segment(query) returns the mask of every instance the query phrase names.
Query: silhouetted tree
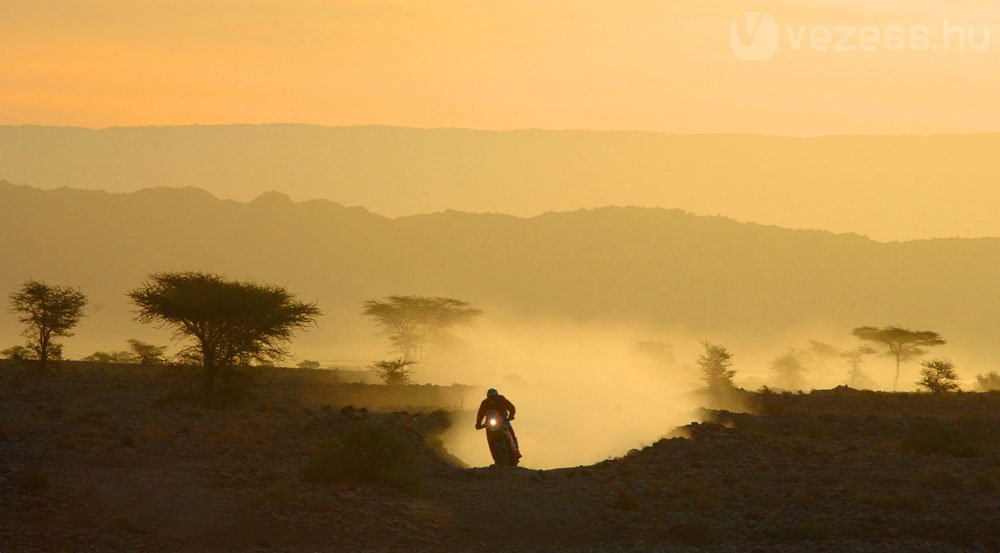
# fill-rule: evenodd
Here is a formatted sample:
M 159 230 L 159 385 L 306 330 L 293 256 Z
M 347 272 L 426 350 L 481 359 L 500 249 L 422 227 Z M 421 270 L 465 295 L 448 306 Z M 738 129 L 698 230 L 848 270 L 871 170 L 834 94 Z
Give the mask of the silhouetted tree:
M 217 275 L 193 272 L 155 274 L 128 295 L 138 308 L 137 320 L 146 323 L 159 323 L 173 328 L 177 340 L 191 340 L 187 353 L 201 363 L 203 400 L 210 403 L 216 377 L 220 370 L 255 362 L 279 361 L 287 355 L 285 347 L 294 332 L 312 324 L 321 313 L 315 304 L 298 301 L 282 287 L 229 280 Z
M 943 393 L 957 391 L 959 390 L 958 377 L 951 362 L 947 360 L 938 359 L 922 363 L 921 378 L 917 383 L 917 385 L 927 389 L 930 393 Z
M 651 340 L 647 340 L 636 343 L 632 348 L 633 352 L 652 361 L 660 365 L 670 367 L 675 364 L 674 349 L 672 345 L 659 341 Z
M 837 348 L 827 343 L 815 340 L 809 340 L 807 347 L 803 350 L 796 352 L 796 356 L 801 365 L 803 370 L 807 369 L 818 375 L 828 374 L 830 362 L 839 358 L 840 352 Z
M 789 351 L 774 360 L 771 365 L 772 370 L 787 390 L 796 390 L 801 389 L 803 381 L 802 374 L 806 371 L 795 351 Z
M 840 355 L 845 359 L 849 366 L 848 379 L 848 383 L 850 387 L 855 388 L 861 382 L 867 379 L 861 369 L 863 365 L 865 356 L 876 353 L 876 350 L 866 344 L 862 344 L 850 350 L 843 351 Z
M 443 336 L 448 329 L 460 324 L 469 324 L 482 314 L 481 310 L 472 307 L 466 302 L 451 298 L 411 296 L 391 296 L 382 300 L 369 300 L 363 304 L 363 313 L 375 319 L 376 323 L 389 338 L 392 345 L 391 350 L 401 354 L 403 360 L 416 361 L 433 341 Z
M 297 366 L 301 369 L 307 369 L 314 370 L 320 368 L 320 363 L 316 361 L 312 360 L 302 360 Z
M 980 374 L 976 376 L 977 382 L 977 388 L 981 391 L 987 392 L 990 391 L 1000 391 L 1000 374 L 994 371 L 984 374 Z
M 161 365 L 166 364 L 166 346 L 158 346 L 143 342 L 134 338 L 127 341 L 133 354 L 139 363 L 146 366 Z
M 127 351 L 109 352 L 99 351 L 81 359 L 83 361 L 101 363 L 130 364 L 138 362 L 138 357 L 132 353 Z
M 400 358 L 393 360 L 385 360 L 374 363 L 372 367 L 385 384 L 390 385 L 402 385 L 411 383 L 411 372 L 408 367 L 417 362 Z
M 706 341 L 702 343 L 706 351 L 698 358 L 698 364 L 702 371 L 703 377 L 709 388 L 714 390 L 734 387 L 732 380 L 736 373 L 732 366 L 732 354 L 723 346 Z
M 32 351 L 25 347 L 20 345 L 16 345 L 2 351 L 0 351 L 0 358 L 17 361 L 32 360 L 34 355 Z
M 27 348 L 31 350 L 38 361 L 41 369 L 45 370 L 48 360 L 61 358 L 62 344 L 53 341 L 54 337 L 72 337 L 71 329 L 75 327 L 83 316 L 83 309 L 87 302 L 85 295 L 75 288 L 48 285 L 37 281 L 27 281 L 21 286 L 20 290 L 10 295 L 10 311 L 20 314 L 19 321 L 26 326 L 22 334 L 27 340 Z
M 851 333 L 859 339 L 880 344 L 887 348 L 887 353 L 896 359 L 896 368 L 893 389 L 897 389 L 901 363 L 924 355 L 927 347 L 942 345 L 946 343 L 937 333 L 930 331 L 916 331 L 894 326 L 879 328 L 868 326 L 855 328 Z

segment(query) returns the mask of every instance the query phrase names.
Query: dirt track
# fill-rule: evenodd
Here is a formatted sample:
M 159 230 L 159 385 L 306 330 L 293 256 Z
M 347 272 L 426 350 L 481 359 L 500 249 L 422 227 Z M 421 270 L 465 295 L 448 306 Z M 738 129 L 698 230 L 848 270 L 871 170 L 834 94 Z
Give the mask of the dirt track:
M 834 390 L 805 395 L 751 395 L 757 415 L 706 412 L 707 423 L 686 427 L 687 438 L 669 439 L 598 465 L 540 472 L 523 469 L 462 469 L 433 446 L 433 438 L 448 421 L 443 413 L 429 411 L 435 405 L 455 406 L 455 390 L 429 387 L 402 392 L 381 387 L 336 384 L 314 371 L 266 371 L 258 381 L 259 397 L 240 409 L 218 411 L 157 404 L 167 391 L 161 377 L 152 369 L 72 366 L 45 377 L 27 377 L 10 367 L 0 373 L 0 551 L 518 551 L 997 551 L 1000 547 L 1000 457 L 996 449 L 1000 394 L 964 394 L 941 398 Z M 344 482 L 331 487 L 305 483 L 298 475 L 319 441 L 362 418 L 401 429 L 421 442 L 421 486 L 413 493 Z M 913 451 L 913 438 L 944 427 L 964 437 L 923 440 L 942 453 Z M 408 407 L 420 414 L 340 408 L 365 403 L 386 410 Z

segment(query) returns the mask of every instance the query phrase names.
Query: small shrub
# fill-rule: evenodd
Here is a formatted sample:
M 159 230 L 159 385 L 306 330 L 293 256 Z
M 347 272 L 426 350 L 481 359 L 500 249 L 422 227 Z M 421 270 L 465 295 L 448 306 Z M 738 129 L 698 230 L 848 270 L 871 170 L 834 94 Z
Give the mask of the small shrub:
M 400 358 L 393 360 L 385 360 L 376 362 L 372 366 L 380 379 L 387 385 L 403 385 L 412 383 L 410 366 L 417 362 Z
M 376 424 L 359 422 L 349 426 L 335 439 L 320 445 L 317 452 L 302 469 L 302 478 L 308 482 L 328 484 L 344 480 L 367 482 L 407 489 L 417 487 L 419 480 L 416 463 L 416 457 L 413 446 L 393 430 Z
M 37 493 L 46 490 L 50 484 L 48 476 L 34 467 L 26 467 L 23 471 L 14 478 L 14 486 L 23 493 Z
M 921 378 L 917 383 L 918 386 L 926 389 L 932 393 L 938 394 L 950 392 L 954 392 L 959 390 L 958 377 L 954 369 L 954 365 L 949 360 L 938 359 L 922 362 Z
M 902 449 L 926 455 L 947 455 L 957 457 L 972 457 L 982 454 L 981 444 L 986 438 L 982 424 L 977 421 L 967 421 L 960 423 L 946 423 L 933 419 L 922 419 L 914 422 L 908 431 L 901 445 Z

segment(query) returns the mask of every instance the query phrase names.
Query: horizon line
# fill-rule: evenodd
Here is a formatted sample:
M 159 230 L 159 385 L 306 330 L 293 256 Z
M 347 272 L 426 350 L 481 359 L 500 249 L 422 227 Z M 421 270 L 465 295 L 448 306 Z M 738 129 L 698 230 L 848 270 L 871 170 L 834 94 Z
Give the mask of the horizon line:
M 335 124 L 288 122 L 243 122 L 239 123 L 187 123 L 165 124 L 115 125 L 98 127 L 75 125 L 40 124 L 34 123 L 0 123 L 0 128 L 29 128 L 104 131 L 146 129 L 169 129 L 211 127 L 312 127 L 328 129 L 395 129 L 429 131 L 457 131 L 498 134 L 536 132 L 565 133 L 620 134 L 641 134 L 688 137 L 701 137 L 705 136 L 787 138 L 815 139 L 841 137 L 900 137 L 983 136 L 1000 135 L 1000 130 L 992 131 L 963 131 L 905 132 L 837 132 L 791 133 L 738 131 L 725 132 L 685 131 L 675 131 L 644 129 L 601 129 L 526 127 L 498 129 L 451 126 L 423 126 L 374 123 L 352 124 Z

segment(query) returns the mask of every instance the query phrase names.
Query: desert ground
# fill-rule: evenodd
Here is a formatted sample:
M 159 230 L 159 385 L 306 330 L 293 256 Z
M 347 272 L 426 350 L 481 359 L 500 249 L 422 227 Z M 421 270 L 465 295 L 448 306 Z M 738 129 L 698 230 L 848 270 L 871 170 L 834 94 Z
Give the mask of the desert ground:
M 942 395 L 858 391 L 844 388 L 803 393 L 744 392 L 745 413 L 704 409 L 698 423 L 663 431 L 664 439 L 593 465 L 547 470 L 466 467 L 443 448 L 439 435 L 451 424 L 472 419 L 462 386 L 388 386 L 342 383 L 334 371 L 259 368 L 251 393 L 224 408 L 202 408 L 185 401 L 162 368 L 63 362 L 46 374 L 8 361 L 0 367 L 0 552 L 139 551 L 143 552 L 278 551 L 454 552 L 749 551 L 1000 551 L 1000 394 L 963 393 Z M 392 433 L 413 458 L 388 479 L 340 477 L 322 473 L 324 444 L 360 427 Z

